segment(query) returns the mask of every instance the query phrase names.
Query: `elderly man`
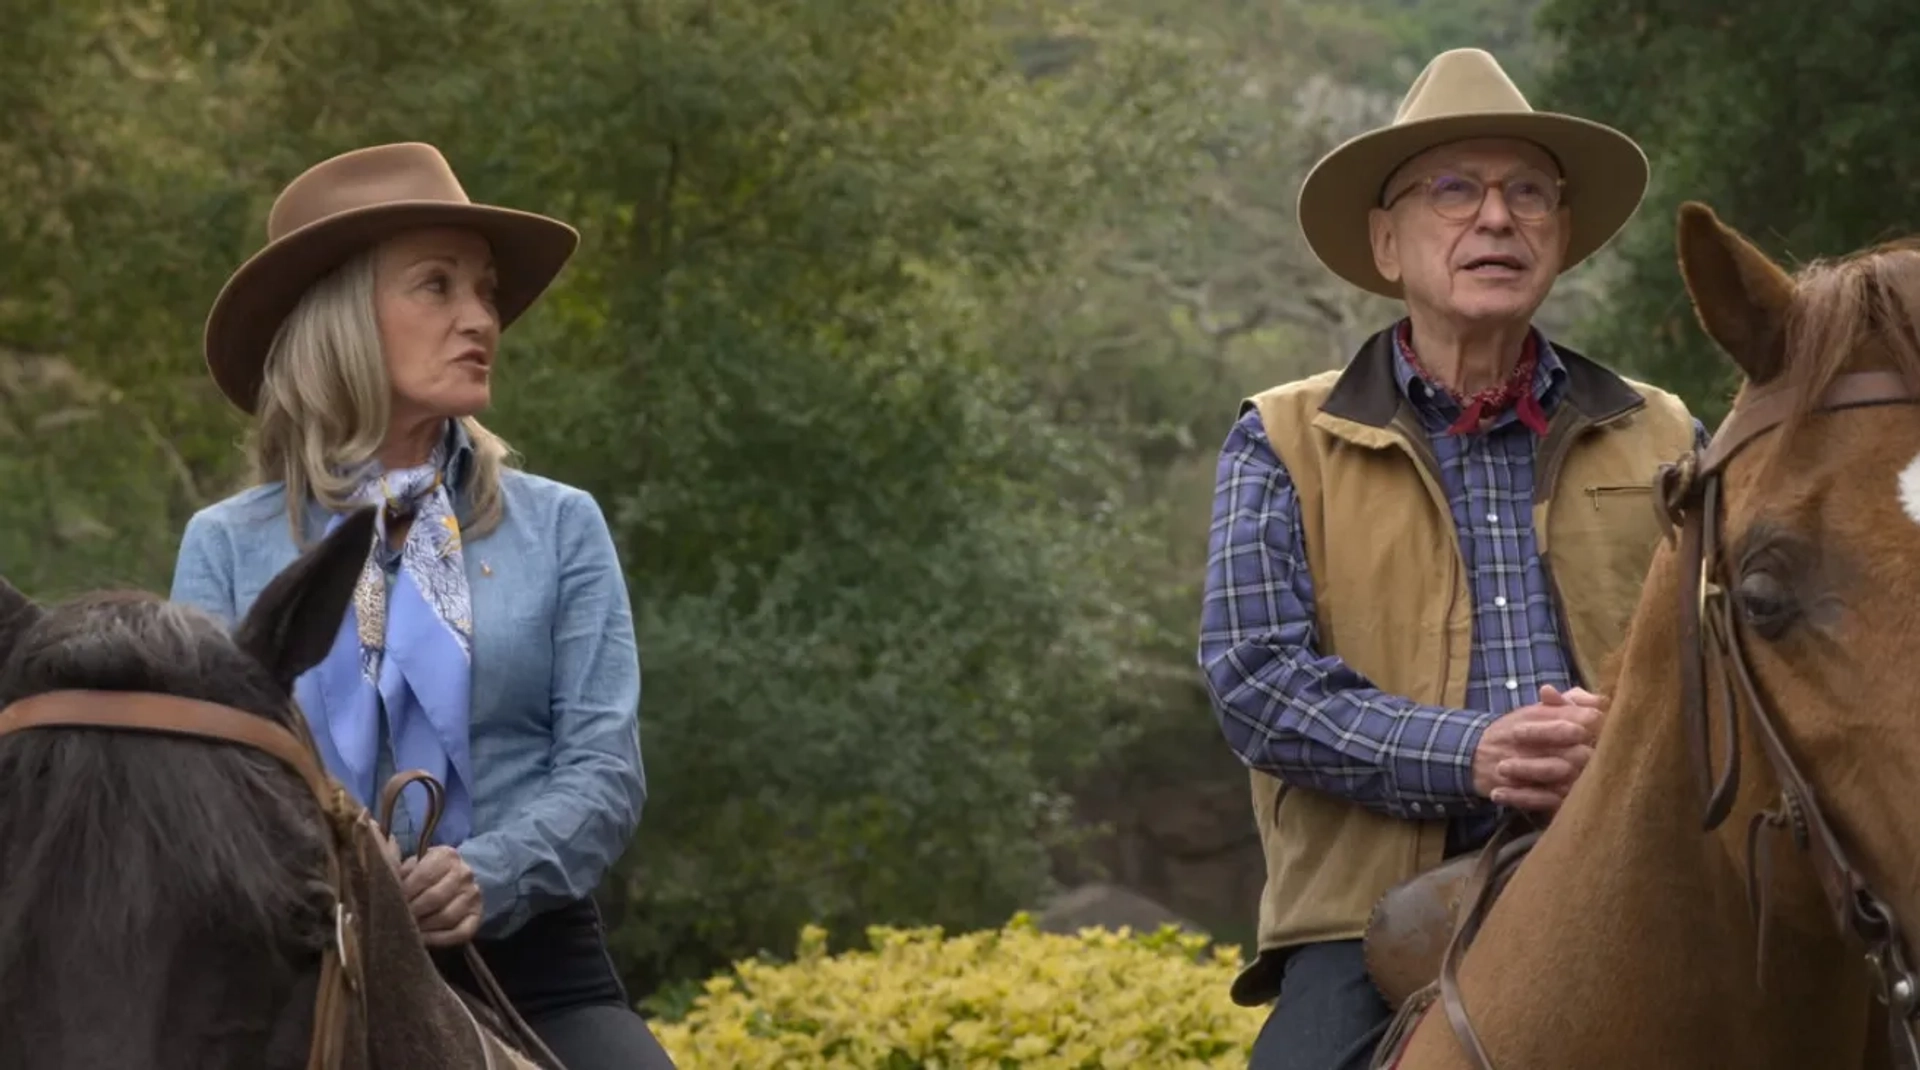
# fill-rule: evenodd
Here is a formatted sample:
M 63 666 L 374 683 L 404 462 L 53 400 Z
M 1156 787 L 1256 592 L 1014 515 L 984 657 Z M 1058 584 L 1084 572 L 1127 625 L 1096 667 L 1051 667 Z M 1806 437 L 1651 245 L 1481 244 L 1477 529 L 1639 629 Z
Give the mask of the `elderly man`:
M 1232 987 L 1241 1005 L 1275 1004 L 1252 1055 L 1253 1070 L 1346 1070 L 1365 1067 L 1391 1013 L 1370 983 L 1360 944 L 1373 903 L 1391 887 L 1485 841 L 1504 809 L 1550 815 L 1585 766 L 1599 735 L 1606 701 L 1584 689 L 1622 637 L 1660 534 L 1649 494 L 1657 467 L 1689 450 L 1703 434 L 1680 400 L 1545 339 L 1530 322 L 1559 274 L 1603 246 L 1638 208 L 1648 177 L 1645 154 L 1623 134 L 1589 121 L 1534 111 L 1487 52 L 1461 49 L 1438 56 L 1413 84 L 1392 125 L 1348 141 L 1317 164 L 1299 194 L 1299 224 L 1323 265 L 1350 284 L 1404 301 L 1405 317 L 1368 339 L 1344 368 L 1273 388 L 1244 401 L 1219 458 L 1198 656 L 1223 735 L 1249 769 L 1268 873 L 1259 910 L 1258 955 Z

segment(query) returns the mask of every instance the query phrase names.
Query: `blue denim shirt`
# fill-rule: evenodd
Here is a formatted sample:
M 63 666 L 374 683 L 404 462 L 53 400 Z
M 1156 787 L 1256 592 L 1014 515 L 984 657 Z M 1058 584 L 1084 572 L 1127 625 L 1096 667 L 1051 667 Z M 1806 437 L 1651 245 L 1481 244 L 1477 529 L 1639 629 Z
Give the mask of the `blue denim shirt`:
M 637 826 L 646 795 L 638 732 L 640 673 L 629 596 L 605 517 L 590 493 L 538 476 L 508 469 L 503 475 L 504 518 L 492 532 L 465 540 L 464 551 L 474 614 L 470 728 L 475 773 L 473 833 L 458 849 L 475 874 L 484 899 L 481 936 L 504 937 L 547 908 L 589 896 L 624 850 Z M 285 517 L 283 485 L 274 483 L 241 492 L 195 513 L 183 532 L 171 598 L 207 610 L 231 626 L 244 615 L 267 583 L 299 555 Z M 458 435 L 451 483 L 457 488 L 472 452 Z M 328 517 L 317 503 L 308 504 L 308 537 L 322 533 Z

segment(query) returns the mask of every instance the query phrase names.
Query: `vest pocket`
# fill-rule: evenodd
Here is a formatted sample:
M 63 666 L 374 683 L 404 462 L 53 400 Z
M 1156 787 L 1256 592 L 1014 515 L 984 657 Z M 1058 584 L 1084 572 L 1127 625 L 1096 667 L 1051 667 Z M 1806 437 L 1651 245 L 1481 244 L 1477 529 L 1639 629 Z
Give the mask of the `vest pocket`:
M 1601 664 L 1617 645 L 1640 598 L 1650 561 L 1661 539 L 1662 530 L 1655 509 L 1652 482 L 1635 483 L 1576 483 L 1558 504 L 1550 520 L 1552 569 L 1561 603 L 1563 639 L 1572 645 L 1590 672 L 1599 673 Z M 1587 687 L 1598 687 L 1599 680 L 1585 681 Z
M 1589 501 L 1593 510 L 1600 511 L 1606 502 L 1623 499 L 1630 500 L 1650 498 L 1652 490 L 1651 482 L 1627 484 L 1594 484 L 1583 487 L 1582 493 Z

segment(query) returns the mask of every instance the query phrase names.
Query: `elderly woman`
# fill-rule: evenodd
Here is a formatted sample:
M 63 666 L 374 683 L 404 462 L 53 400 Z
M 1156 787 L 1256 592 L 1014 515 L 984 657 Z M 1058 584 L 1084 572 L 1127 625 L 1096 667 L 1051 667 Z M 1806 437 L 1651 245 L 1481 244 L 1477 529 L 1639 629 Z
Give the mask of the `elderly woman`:
M 383 507 L 358 591 L 331 655 L 297 682 L 297 695 L 330 771 L 370 808 L 392 772 L 423 768 L 446 787 L 438 826 L 424 830 L 418 788 L 396 809 L 395 837 L 413 856 L 397 863 L 422 935 L 454 984 L 476 984 L 452 950 L 472 942 L 520 1014 L 570 1070 L 672 1066 L 627 997 L 610 959 L 592 894 L 636 829 L 645 793 L 637 726 L 640 675 L 627 591 L 606 520 L 589 493 L 510 468 L 508 446 L 475 418 L 489 403 L 499 336 L 551 283 L 578 244 L 572 227 L 540 216 L 471 202 L 440 152 L 425 144 L 394 144 L 348 152 L 313 167 L 283 190 L 269 214 L 268 244 L 229 278 L 206 323 L 205 358 L 217 387 L 254 421 L 249 446 L 254 486 L 194 514 L 184 532 L 171 596 L 233 622 L 296 553 L 359 503 Z

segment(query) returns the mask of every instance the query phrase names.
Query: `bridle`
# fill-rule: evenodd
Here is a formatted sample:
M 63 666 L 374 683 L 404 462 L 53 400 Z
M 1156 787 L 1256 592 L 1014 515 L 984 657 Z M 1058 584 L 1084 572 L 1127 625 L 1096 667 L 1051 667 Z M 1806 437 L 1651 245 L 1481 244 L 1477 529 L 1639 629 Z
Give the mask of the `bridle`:
M 1696 453 L 1662 469 L 1655 488 L 1661 517 L 1680 528 L 1679 556 L 1688 573 L 1681 587 L 1682 709 L 1689 749 L 1705 801 L 1703 830 L 1716 830 L 1729 816 L 1740 779 L 1739 717 L 1734 702 L 1745 709 L 1780 787 L 1776 805 L 1755 814 L 1748 826 L 1748 898 L 1759 933 L 1759 954 L 1764 957 L 1771 856 L 1769 829 L 1787 829 L 1796 847 L 1809 856 L 1837 927 L 1862 941 L 1878 998 L 1886 1005 L 1893 1064 L 1898 1070 L 1920 1070 L 1920 983 L 1892 908 L 1871 887 L 1852 861 L 1820 805 L 1816 792 L 1786 747 L 1773 709 L 1763 696 L 1747 661 L 1741 620 L 1732 593 L 1738 578 L 1721 545 L 1724 467 L 1749 444 L 1783 424 L 1793 413 L 1797 398 L 1777 384 L 1752 392 L 1727 418 L 1704 454 Z M 1838 375 L 1811 411 L 1823 414 L 1887 404 L 1920 404 L 1920 398 L 1902 375 L 1884 370 Z M 1711 711 L 1705 684 L 1710 664 L 1719 676 L 1722 764 L 1716 777 L 1710 758 Z
M 1739 707 L 1745 709 L 1781 788 L 1775 805 L 1754 815 L 1748 828 L 1748 897 L 1760 935 L 1758 952 L 1764 964 L 1771 829 L 1784 829 L 1810 858 L 1837 927 L 1862 941 L 1878 998 L 1888 1009 L 1889 1039 L 1895 1070 L 1920 1070 L 1920 980 L 1891 907 L 1868 886 L 1824 814 L 1815 791 L 1785 745 L 1773 709 L 1764 698 L 1747 662 L 1741 619 L 1732 594 L 1737 578 L 1722 546 L 1723 480 L 1727 464 L 1748 446 L 1793 416 L 1798 398 L 1782 384 L 1750 389 L 1705 448 L 1661 468 L 1655 484 L 1655 506 L 1670 540 L 1678 529 L 1678 555 L 1686 572 L 1681 586 L 1682 710 L 1688 747 L 1704 801 L 1703 830 L 1714 831 L 1728 818 L 1740 781 Z M 1457 984 L 1457 964 L 1517 860 L 1502 865 L 1501 850 L 1519 841 L 1521 824 L 1510 819 L 1483 850 L 1434 993 L 1474 1070 L 1496 1070 L 1466 1013 Z M 1920 396 L 1897 372 L 1869 371 L 1837 376 L 1810 413 L 1827 413 L 1887 404 L 1920 404 Z M 1724 755 L 1716 776 L 1708 744 L 1717 707 Z M 1710 668 L 1719 675 L 1721 702 L 1709 703 L 1705 679 Z
M 358 1013 L 364 1023 L 367 997 L 360 928 L 364 915 L 355 902 L 342 860 L 351 852 L 363 868 L 387 863 L 367 857 L 368 836 L 385 834 L 402 790 L 417 783 L 426 790 L 428 803 L 418 839 L 423 850 L 441 816 L 444 787 L 428 773 L 416 770 L 396 773 L 381 790 L 379 822 L 326 771 L 304 717 L 294 710 L 290 719 L 297 732 L 245 711 L 215 703 L 161 693 L 84 690 L 65 690 L 32 695 L 0 710 L 0 735 L 33 728 L 85 728 L 185 736 L 247 747 L 281 761 L 307 785 L 325 826 L 326 882 L 333 899 L 333 939 L 322 951 L 307 1070 L 342 1070 L 346 1060 L 350 1015 Z M 472 943 L 462 947 L 467 967 L 481 987 L 481 996 L 519 1047 L 552 1068 L 562 1064 L 518 1014 Z M 489 1066 L 494 1065 L 491 1049 L 485 1051 Z
M 354 828 L 371 820 L 362 806 L 325 773 L 310 735 L 298 735 L 255 714 L 214 703 L 160 693 L 76 690 L 40 693 L 20 700 L 0 711 L 0 735 L 33 728 L 86 728 L 180 735 L 243 745 L 279 760 L 305 782 L 324 821 L 327 883 L 333 897 L 333 940 L 323 949 L 307 1070 L 341 1070 L 345 1056 L 350 1014 L 365 1009 L 364 965 L 360 956 L 359 915 L 342 865 L 345 854 L 361 851 Z M 304 719 L 296 716 L 292 722 L 304 728 Z

